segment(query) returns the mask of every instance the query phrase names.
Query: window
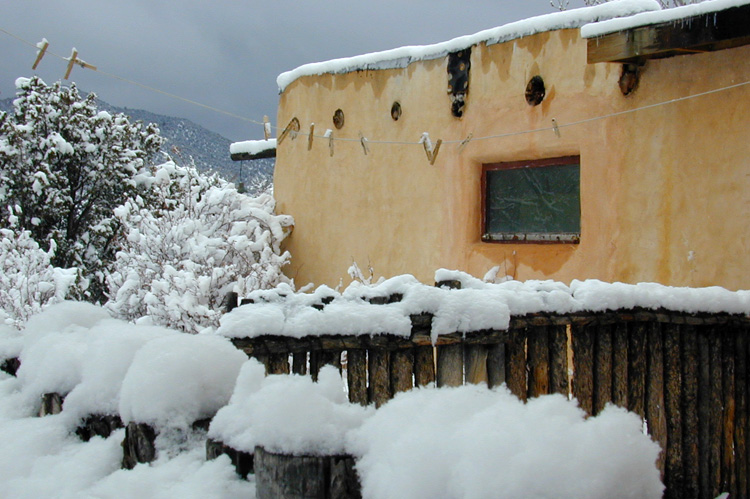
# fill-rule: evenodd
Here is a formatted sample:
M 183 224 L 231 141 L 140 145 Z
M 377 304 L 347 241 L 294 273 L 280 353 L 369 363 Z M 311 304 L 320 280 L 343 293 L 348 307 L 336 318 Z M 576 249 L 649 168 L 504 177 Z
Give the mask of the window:
M 487 164 L 483 168 L 483 190 L 484 206 L 483 241 L 565 242 L 578 244 L 580 236 L 580 156 L 544 159 L 543 160 Z

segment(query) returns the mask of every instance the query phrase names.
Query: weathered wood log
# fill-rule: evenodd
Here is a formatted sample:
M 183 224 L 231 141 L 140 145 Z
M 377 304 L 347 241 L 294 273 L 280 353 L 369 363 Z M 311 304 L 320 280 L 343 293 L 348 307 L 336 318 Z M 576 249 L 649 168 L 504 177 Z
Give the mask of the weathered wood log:
M 277 354 L 269 354 L 268 359 L 268 374 L 289 374 L 290 368 L 288 354 L 284 353 Z
M 736 460 L 736 469 L 738 497 L 748 497 L 750 493 L 748 489 L 748 475 L 747 444 L 746 440 L 748 420 L 748 402 L 747 335 L 747 331 L 739 330 L 735 336 L 735 350 L 736 354 L 735 375 L 735 402 L 736 418 L 734 444 Z
M 614 327 L 612 339 L 613 349 L 613 377 L 612 386 L 613 392 L 612 399 L 613 403 L 621 407 L 628 407 L 627 393 L 628 377 L 628 331 L 627 324 L 623 322 L 618 322 Z
M 461 386 L 464 380 L 463 365 L 463 344 L 456 344 L 454 345 L 439 345 L 437 348 L 437 387 L 448 386 Z
M 410 390 L 414 385 L 414 351 L 411 349 L 400 349 L 391 352 L 390 375 L 390 382 L 393 395 L 399 392 Z
M 697 336 L 698 354 L 698 408 L 699 430 L 698 434 L 699 456 L 699 488 L 701 497 L 716 497 L 711 495 L 710 464 L 711 443 L 710 438 L 710 414 L 711 392 L 709 338 L 710 328 L 703 326 L 698 328 Z
M 522 329 L 513 329 L 509 330 L 509 338 L 505 348 L 506 362 L 506 383 L 509 390 L 520 399 L 525 401 L 527 396 L 527 374 L 526 351 L 526 328 Z
M 87 442 L 95 436 L 99 436 L 103 438 L 107 438 L 116 430 L 123 427 L 122 421 L 119 415 L 90 415 L 81 422 L 75 431 L 76 435 L 83 441 Z
M 612 402 L 612 325 L 608 324 L 598 326 L 594 346 L 594 388 L 593 415 L 597 414 L 603 410 L 606 404 Z
M 256 447 L 254 461 L 256 485 L 256 492 L 258 499 L 305 499 L 309 498 L 332 499 L 357 498 L 361 497 L 359 481 L 354 468 L 354 459 L 350 456 L 294 456 L 269 452 L 260 447 Z
M 681 498 L 685 490 L 685 478 L 682 459 L 682 419 L 680 409 L 680 404 L 682 388 L 680 358 L 680 326 L 672 324 L 665 325 L 664 341 L 665 385 L 665 403 L 667 422 L 667 435 L 668 445 L 666 451 L 665 474 L 665 482 L 666 488 L 665 497 Z
M 143 423 L 130 422 L 126 427 L 125 433 L 125 437 L 122 443 L 123 452 L 122 469 L 133 469 L 138 463 L 148 463 L 153 461 L 156 457 L 155 441 L 157 433 L 150 425 Z
M 579 402 L 580 406 L 586 413 L 591 414 L 593 410 L 593 395 L 594 389 L 593 382 L 594 334 L 596 329 L 592 326 L 585 326 L 581 327 L 575 327 L 572 332 L 572 340 L 574 371 L 573 386 L 573 394 Z
M 254 452 L 248 452 L 240 451 L 228 446 L 223 442 L 209 438 L 206 441 L 206 459 L 209 460 L 215 459 L 222 455 L 228 456 L 237 474 L 243 478 L 247 478 L 248 475 L 254 473 Z
M 308 361 L 307 357 L 308 355 L 307 351 L 302 351 L 293 353 L 292 370 L 293 374 L 303 375 L 307 374 L 307 365 Z
M 39 417 L 58 414 L 62 412 L 62 408 L 64 400 L 64 397 L 58 393 L 44 393 L 41 398 L 41 405 L 38 414 Z
M 647 336 L 646 329 L 646 324 L 642 322 L 636 322 L 630 324 L 628 336 L 628 409 L 645 419 L 645 396 L 646 374 L 646 349 L 647 345 L 646 340 Z
M 352 349 L 347 351 L 347 378 L 349 397 L 350 402 L 363 405 L 367 405 L 368 401 L 367 384 L 367 354 L 366 350 L 360 349 Z
M 488 346 L 487 364 L 488 387 L 493 388 L 501 385 L 506 382 L 505 347 L 505 343 L 497 343 Z
M 649 432 L 653 440 L 659 444 L 662 450 L 657 459 L 657 463 L 662 481 L 664 481 L 666 455 L 668 442 L 667 437 L 667 428 L 664 393 L 664 361 L 662 331 L 662 325 L 654 321 L 647 330 L 648 338 L 647 380 L 646 393 L 646 418 Z
M 435 382 L 436 377 L 434 357 L 434 352 L 435 348 L 431 345 L 427 346 L 419 346 L 415 347 L 415 382 L 417 386 L 424 386 Z
M 488 353 L 488 346 L 480 344 L 468 344 L 464 348 L 465 382 L 473 384 L 488 383 L 487 359 Z
M 15 357 L 13 358 L 8 358 L 3 361 L 0 365 L 0 370 L 6 372 L 12 376 L 16 376 L 17 372 L 20 367 L 20 359 Z
M 527 394 L 529 398 L 538 397 L 549 393 L 549 344 L 546 326 L 535 326 L 527 329 L 527 352 L 528 374 L 528 385 Z
M 698 435 L 699 431 L 698 408 L 698 380 L 697 375 L 698 355 L 697 334 L 695 326 L 685 325 L 682 329 L 682 356 L 681 361 L 682 395 L 681 407 L 682 421 L 683 467 L 685 478 L 685 488 L 683 492 L 683 498 L 699 498 L 700 487 L 699 478 L 699 456 Z
M 720 330 L 713 326 L 708 337 L 709 343 L 710 372 L 709 376 L 710 390 L 709 415 L 709 440 L 710 444 L 709 455 L 709 467 L 710 497 L 715 497 L 723 492 L 721 472 L 723 433 L 722 427 L 724 419 L 723 415 L 722 398 L 723 393 L 722 384 L 722 346 Z
M 735 332 L 734 328 L 724 327 L 721 333 L 722 349 L 722 397 L 723 405 L 722 464 L 721 468 L 722 482 L 722 491 L 728 491 L 731 497 L 737 497 L 737 481 L 735 465 L 734 438 L 735 416 L 735 342 L 734 338 Z
M 566 396 L 570 393 L 568 365 L 568 325 L 552 325 L 548 327 L 550 355 L 550 393 L 559 393 Z
M 390 352 L 384 349 L 377 348 L 368 350 L 368 376 L 369 380 L 368 389 L 368 394 L 369 402 L 374 404 L 379 407 L 387 402 L 392 396 L 390 384 Z

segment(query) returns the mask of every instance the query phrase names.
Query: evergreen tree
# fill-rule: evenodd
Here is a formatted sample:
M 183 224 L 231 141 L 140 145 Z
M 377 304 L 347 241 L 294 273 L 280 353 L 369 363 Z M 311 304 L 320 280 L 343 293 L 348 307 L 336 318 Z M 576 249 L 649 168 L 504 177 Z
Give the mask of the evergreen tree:
M 42 248 L 56 247 L 51 264 L 61 268 L 78 267 L 83 277 L 77 288 L 79 297 L 95 301 L 103 301 L 106 273 L 115 256 L 119 241 L 119 222 L 113 213 L 114 209 L 137 195 L 140 179 L 150 175 L 151 159 L 160 148 L 163 141 L 156 126 L 130 122 L 124 114 L 113 115 L 96 109 L 94 93 L 82 98 L 74 83 L 68 88 L 57 82 L 49 87 L 38 76 L 29 79 L 20 78 L 16 81 L 17 95 L 12 113 L 0 113 L 0 208 L 12 207 L 16 218 L 16 230 L 26 230 Z M 8 222 L 0 217 L 0 229 Z

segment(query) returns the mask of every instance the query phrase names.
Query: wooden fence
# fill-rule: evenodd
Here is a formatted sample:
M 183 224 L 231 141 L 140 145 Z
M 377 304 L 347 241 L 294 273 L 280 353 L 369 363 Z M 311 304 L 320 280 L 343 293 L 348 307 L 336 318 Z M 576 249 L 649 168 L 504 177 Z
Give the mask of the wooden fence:
M 308 373 L 315 377 L 323 364 L 345 365 L 350 402 L 383 404 L 397 392 L 434 382 L 443 387 L 485 382 L 491 387 L 504 383 L 521 399 L 552 393 L 572 394 L 588 414 L 596 415 L 610 402 L 641 415 L 651 436 L 664 449 L 658 463 L 666 488 L 665 497 L 713 498 L 725 491 L 733 497 L 750 497 L 748 474 L 750 448 L 746 443 L 748 428 L 748 362 L 750 355 L 750 317 L 725 314 L 688 314 L 659 310 L 622 310 L 608 313 L 559 315 L 537 314 L 511 318 L 509 330 L 440 335 L 434 347 L 431 338 L 431 314 L 412 315 L 412 333 L 409 338 L 385 334 L 373 336 L 323 336 L 299 338 L 272 336 L 233 340 L 237 347 L 266 364 L 268 373 Z

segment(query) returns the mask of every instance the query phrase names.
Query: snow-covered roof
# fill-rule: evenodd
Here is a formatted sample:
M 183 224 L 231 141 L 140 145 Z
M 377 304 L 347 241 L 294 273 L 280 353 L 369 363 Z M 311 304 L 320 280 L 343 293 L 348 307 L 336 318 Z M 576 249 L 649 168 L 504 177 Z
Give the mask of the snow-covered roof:
M 252 140 L 230 143 L 230 154 L 240 154 L 244 153 L 254 155 L 268 150 L 275 149 L 277 145 L 277 139 L 269 139 L 267 140 Z
M 300 77 L 330 73 L 334 74 L 365 70 L 403 68 L 416 61 L 436 59 L 483 42 L 488 45 L 505 42 L 538 33 L 562 29 L 579 28 L 587 24 L 623 17 L 632 16 L 640 13 L 660 10 L 660 4 L 655 0 L 617 0 L 594 6 L 553 13 L 515 22 L 435 44 L 419 46 L 409 46 L 378 52 L 322 62 L 306 64 L 295 69 L 281 74 L 276 79 L 281 93 L 288 85 Z
M 686 21 L 697 16 L 719 12 L 734 7 L 750 4 L 750 0 L 708 0 L 703 2 L 664 10 L 643 12 L 626 17 L 614 18 L 586 25 L 581 28 L 581 36 L 585 38 L 592 38 L 615 32 L 643 26 L 672 22 Z

